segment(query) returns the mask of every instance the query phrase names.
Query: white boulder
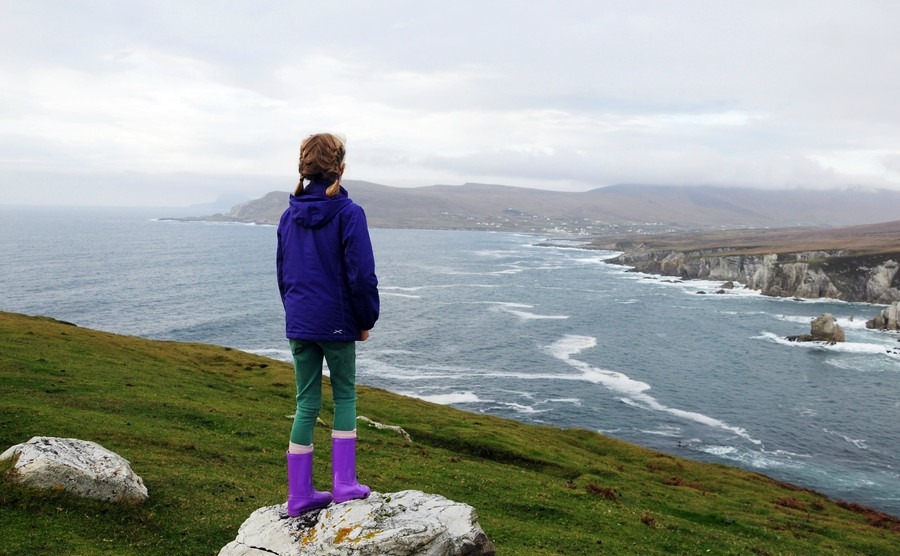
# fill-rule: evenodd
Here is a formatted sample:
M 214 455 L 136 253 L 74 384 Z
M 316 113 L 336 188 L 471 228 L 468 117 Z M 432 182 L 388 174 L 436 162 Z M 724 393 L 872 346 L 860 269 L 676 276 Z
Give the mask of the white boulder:
M 472 506 L 452 501 L 439 495 L 412 490 L 393 493 L 372 493 L 368 498 L 331 505 L 322 510 L 309 512 L 296 518 L 288 517 L 282 505 L 264 507 L 255 511 L 240 527 L 236 539 L 221 549 L 218 556 L 295 556 L 314 555 L 469 556 L 494 554 L 494 547 L 477 522 L 477 514 Z
M 45 489 L 62 489 L 78 496 L 106 501 L 142 503 L 149 497 L 142 479 L 133 472 L 127 460 L 95 443 L 83 440 L 51 437 L 33 437 L 28 442 L 13 446 L 0 455 L 0 460 L 19 456 L 11 472 L 15 480 L 31 487 Z

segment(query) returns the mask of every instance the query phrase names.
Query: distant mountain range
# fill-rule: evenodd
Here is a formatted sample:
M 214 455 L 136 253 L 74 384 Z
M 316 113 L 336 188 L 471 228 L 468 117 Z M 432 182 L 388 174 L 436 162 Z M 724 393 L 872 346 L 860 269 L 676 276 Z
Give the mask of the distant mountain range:
M 584 192 L 557 192 L 525 188 L 471 183 L 459 186 L 439 185 L 415 188 L 400 188 L 361 181 L 345 180 L 343 184 L 354 201 L 363 206 L 371 227 L 503 230 L 544 233 L 555 231 L 594 234 L 652 232 L 683 230 L 795 227 L 799 226 L 838 227 L 896 220 L 900 214 L 900 192 L 885 190 L 770 190 L 700 186 L 615 185 Z M 288 191 L 271 192 L 262 198 L 235 205 L 229 212 L 199 219 L 276 224 L 288 201 Z

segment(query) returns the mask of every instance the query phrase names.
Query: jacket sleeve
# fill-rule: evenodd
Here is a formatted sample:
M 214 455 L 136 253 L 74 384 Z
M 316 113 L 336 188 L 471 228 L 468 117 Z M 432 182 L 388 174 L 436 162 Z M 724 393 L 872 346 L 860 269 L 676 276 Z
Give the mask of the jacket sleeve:
M 284 266 L 284 252 L 282 240 L 282 228 L 283 220 L 277 228 L 276 268 L 276 272 L 277 282 L 283 305 L 285 301 L 285 285 L 283 272 Z
M 372 328 L 379 317 L 380 303 L 373 250 L 364 211 L 359 205 L 354 205 L 344 226 L 342 239 L 346 272 L 351 294 L 355 317 L 361 330 L 368 330 Z

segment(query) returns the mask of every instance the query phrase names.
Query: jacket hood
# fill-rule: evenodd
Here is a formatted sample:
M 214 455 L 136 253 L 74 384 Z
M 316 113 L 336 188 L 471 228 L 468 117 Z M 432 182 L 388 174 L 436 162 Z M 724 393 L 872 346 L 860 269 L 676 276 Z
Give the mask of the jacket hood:
M 330 198 L 324 194 L 324 188 L 316 188 L 314 183 L 309 185 L 304 195 L 296 196 L 291 195 L 289 209 L 290 217 L 304 227 L 314 229 L 322 227 L 332 220 L 337 214 L 352 203 L 342 186 L 337 196 Z

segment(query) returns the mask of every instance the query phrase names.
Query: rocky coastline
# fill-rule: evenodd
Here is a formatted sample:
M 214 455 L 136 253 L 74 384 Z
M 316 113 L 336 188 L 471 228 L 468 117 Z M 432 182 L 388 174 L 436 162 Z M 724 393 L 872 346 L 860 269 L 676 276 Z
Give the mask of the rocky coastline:
M 818 250 L 783 253 L 741 254 L 726 248 L 713 248 L 693 250 L 674 250 L 647 248 L 639 244 L 625 247 L 622 254 L 607 262 L 628 266 L 639 272 L 678 277 L 682 279 L 706 279 L 738 282 L 765 295 L 782 297 L 815 298 L 823 297 L 855 302 L 866 302 L 876 304 L 890 304 L 900 300 L 900 256 L 896 253 L 862 255 L 848 253 L 844 250 Z

